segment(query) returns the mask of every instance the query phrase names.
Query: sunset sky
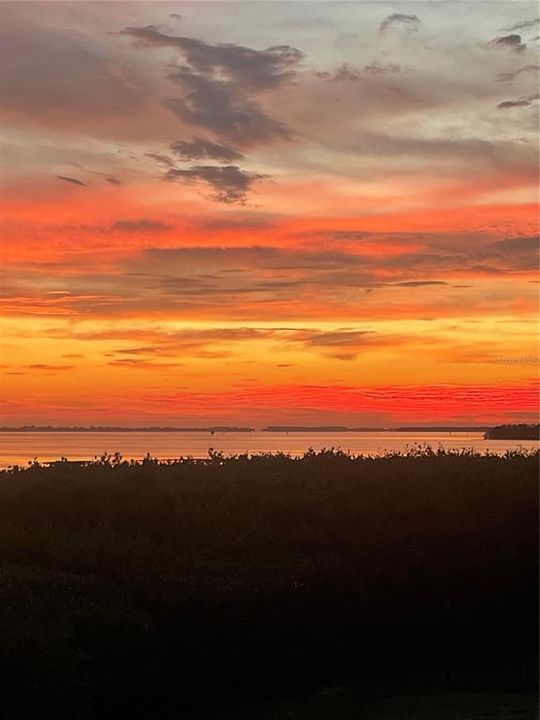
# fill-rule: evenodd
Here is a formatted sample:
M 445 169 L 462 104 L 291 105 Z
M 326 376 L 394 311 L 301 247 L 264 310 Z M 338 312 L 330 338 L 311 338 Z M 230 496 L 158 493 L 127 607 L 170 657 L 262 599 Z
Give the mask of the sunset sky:
M 2 350 L 1 424 L 115 424 L 119 425 L 302 424 L 392 425 L 430 423 L 483 423 L 532 421 L 537 410 L 538 50 L 537 2 L 190 2 L 0 3 Z

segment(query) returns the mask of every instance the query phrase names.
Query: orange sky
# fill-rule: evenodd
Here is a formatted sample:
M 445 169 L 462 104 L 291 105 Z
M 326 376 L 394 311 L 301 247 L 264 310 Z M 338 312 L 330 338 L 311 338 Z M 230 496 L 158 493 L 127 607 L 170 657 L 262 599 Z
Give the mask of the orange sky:
M 218 3 L 209 14 L 207 3 L 3 3 L 0 44 L 2 113 L 1 242 L 2 266 L 2 424 L 303 424 L 398 425 L 404 423 L 485 423 L 527 421 L 537 417 L 538 305 L 537 106 L 538 59 L 535 3 L 459 3 L 408 2 L 400 13 L 385 3 L 311 3 L 307 18 L 304 3 Z

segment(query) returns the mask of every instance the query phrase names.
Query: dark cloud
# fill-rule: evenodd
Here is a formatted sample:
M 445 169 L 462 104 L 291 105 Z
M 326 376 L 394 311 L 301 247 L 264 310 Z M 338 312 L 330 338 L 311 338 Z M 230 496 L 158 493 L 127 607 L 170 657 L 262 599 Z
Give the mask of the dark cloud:
M 167 180 L 184 182 L 190 184 L 204 183 L 212 188 L 210 196 L 214 201 L 230 204 L 245 204 L 253 184 L 266 176 L 260 174 L 247 172 L 234 165 L 220 167 L 216 166 L 203 166 L 199 165 L 186 169 L 170 169 L 165 176 Z
M 232 356 L 228 346 L 237 346 L 242 342 L 272 341 L 279 349 L 298 348 L 336 359 L 349 360 L 354 359 L 360 352 L 369 347 L 392 345 L 404 341 L 406 336 L 385 335 L 372 330 L 352 328 L 341 328 L 334 331 L 324 331 L 316 328 L 276 327 L 247 327 L 200 329 L 188 329 L 175 332 L 155 330 L 141 330 L 141 338 L 153 344 L 134 348 L 122 348 L 106 354 L 113 358 L 108 364 L 127 367 L 173 367 L 172 363 L 162 362 L 166 358 L 190 357 L 209 358 L 221 358 Z M 123 340 L 126 335 L 125 331 L 112 330 L 106 331 L 77 333 L 76 338 L 80 340 Z M 280 363 L 277 367 L 291 367 L 292 363 Z M 123 357 L 132 353 L 133 357 Z
M 42 363 L 36 363 L 24 366 L 26 369 L 41 370 L 47 371 L 52 370 L 59 371 L 57 370 L 66 371 L 73 369 L 77 366 L 71 365 L 58 365 Z
M 288 82 L 294 77 L 297 67 L 304 55 L 297 49 L 286 45 L 274 46 L 261 51 L 234 44 L 210 44 L 194 38 L 165 35 L 152 25 L 139 28 L 126 28 L 121 34 L 132 36 L 142 45 L 174 48 L 180 53 L 183 63 L 168 75 L 169 80 L 181 87 L 185 94 L 180 98 L 169 98 L 165 105 L 187 123 L 210 130 L 220 137 L 233 140 L 241 146 L 264 140 L 290 137 L 289 131 L 283 124 L 265 114 L 252 95 L 271 89 Z
M 192 141 L 177 141 L 170 146 L 171 151 L 177 156 L 184 160 L 213 160 L 228 163 L 244 159 L 242 154 L 229 145 L 218 144 L 196 136 Z
M 203 329 L 184 330 L 164 333 L 158 331 L 143 331 L 143 336 L 153 344 L 134 348 L 122 348 L 115 351 L 114 355 L 135 355 L 131 358 L 127 357 L 117 358 L 110 362 L 110 365 L 142 367 L 173 367 L 171 363 L 166 364 L 158 360 L 168 357 L 178 357 L 221 358 L 230 356 L 230 352 L 226 351 L 222 346 L 247 341 L 262 340 L 274 337 L 276 330 L 245 327 L 235 328 L 222 328 L 218 327 L 207 330 Z M 122 339 L 122 333 L 118 334 L 114 330 L 109 333 L 105 333 L 102 337 L 108 339 Z M 80 338 L 94 340 L 96 335 L 90 334 Z
M 517 76 L 523 73 L 532 71 L 536 71 L 540 69 L 540 65 L 536 64 L 531 64 L 523 66 L 512 72 L 500 73 L 497 77 L 497 82 L 511 82 Z
M 537 251 L 539 248 L 540 238 L 536 236 L 525 236 L 523 237 L 511 238 L 489 244 L 489 247 L 495 250 L 524 251 Z
M 535 27 L 540 21 L 540 17 L 529 20 L 522 21 L 510 27 L 502 29 L 502 32 L 506 32 L 511 33 L 518 30 L 529 29 L 527 28 Z
M 69 164 L 88 174 L 95 175 L 104 178 L 106 182 L 112 185 L 117 186 L 123 185 L 119 179 L 108 173 L 92 169 L 85 166 L 77 162 L 71 162 Z
M 283 340 L 289 344 L 298 343 L 306 349 L 330 358 L 348 361 L 356 359 L 361 352 L 374 347 L 383 347 L 389 345 L 395 346 L 404 342 L 405 336 L 385 335 L 372 330 L 363 330 L 344 328 L 333 331 L 323 331 L 311 328 L 304 330 L 296 330 L 283 333 Z
M 443 286 L 449 284 L 444 281 L 437 281 L 427 280 L 425 281 L 407 281 L 395 283 L 391 283 L 387 284 L 397 287 L 413 287 L 434 286 Z
M 107 363 L 109 366 L 125 368 L 146 369 L 155 371 L 156 370 L 171 370 L 172 368 L 181 367 L 182 363 L 163 363 L 150 360 L 132 359 L 124 358 L 122 359 L 112 360 Z
M 298 49 L 286 45 L 274 46 L 261 51 L 234 44 L 211 44 L 194 38 L 164 35 L 154 25 L 138 28 L 127 28 L 120 33 L 130 35 L 143 44 L 175 48 L 179 51 L 190 68 L 207 76 L 224 74 L 229 81 L 237 82 L 246 88 L 260 90 L 276 86 L 291 79 L 294 75 L 296 66 L 305 57 Z
M 527 107 L 531 105 L 534 101 L 540 98 L 540 94 L 537 94 L 516 100 L 510 101 L 506 101 L 499 103 L 496 107 L 499 109 L 509 109 L 519 107 Z
M 491 234 L 435 233 L 363 233 L 372 241 L 403 243 L 405 252 L 394 255 L 361 254 L 361 239 L 358 244 L 359 253 L 318 249 L 288 249 L 272 246 L 252 246 L 196 247 L 148 249 L 133 257 L 121 261 L 115 272 L 64 275 L 62 280 L 63 296 L 43 297 L 43 268 L 25 270 L 11 288 L 6 288 L 4 302 L 22 313 L 69 314 L 76 315 L 98 313 L 105 316 L 141 309 L 148 313 L 167 311 L 204 313 L 219 317 L 245 317 L 247 307 L 252 318 L 254 309 L 265 317 L 276 317 L 276 310 L 281 317 L 301 317 L 302 310 L 312 306 L 312 298 L 316 296 L 318 308 L 347 307 L 356 308 L 369 298 L 396 306 L 404 302 L 429 304 L 433 294 L 426 300 L 422 288 L 437 289 L 437 301 L 449 308 L 455 294 L 444 290 L 459 278 L 466 284 L 465 277 L 518 278 L 526 280 L 525 273 L 532 278 L 538 267 L 538 239 L 534 237 L 512 237 L 495 240 Z M 145 354 L 139 348 L 156 346 L 155 339 L 127 334 L 133 357 Z M 310 237 L 310 243 L 323 243 L 323 236 L 316 233 Z M 327 238 L 331 239 L 332 233 L 326 228 Z
M 169 98 L 164 104 L 183 120 L 189 124 L 209 130 L 218 136 L 242 146 L 277 139 L 291 139 L 290 130 L 282 123 L 272 118 L 262 111 L 258 104 L 247 95 L 243 89 L 234 84 L 201 75 L 188 69 L 180 69 L 169 75 L 169 79 L 182 87 L 187 93 L 183 98 Z
M 321 346 L 355 346 L 369 341 L 370 337 L 376 334 L 372 331 L 340 331 L 314 332 L 300 333 L 299 336 L 307 345 L 320 347 Z
M 511 34 L 505 36 L 497 37 L 488 43 L 488 47 L 495 49 L 502 49 L 509 50 L 513 52 L 521 52 L 525 50 L 526 44 L 522 42 L 520 34 Z
M 409 30 L 417 30 L 420 23 L 419 18 L 415 15 L 410 15 L 399 13 L 393 13 L 383 20 L 379 29 L 381 33 L 385 33 L 390 28 L 396 26 L 405 28 Z
M 110 229 L 113 231 L 120 231 L 130 233 L 137 233 L 160 232 L 172 229 L 173 226 L 165 222 L 148 219 L 140 219 L 138 220 L 119 220 L 113 223 Z
M 391 74 L 395 74 L 401 72 L 402 68 L 400 65 L 393 63 L 379 63 L 378 61 L 374 61 L 364 66 L 362 73 L 367 75 L 378 76 Z
M 57 175 L 56 177 L 60 180 L 74 185 L 86 187 L 87 186 L 84 182 L 72 177 L 64 176 Z
M 260 230 L 270 228 L 274 225 L 273 216 L 264 214 L 259 211 L 255 212 L 249 211 L 242 211 L 236 216 L 232 216 L 223 217 L 219 216 L 206 219 L 201 218 L 198 225 L 201 230 L 219 231 L 226 230 L 244 230 L 248 229 L 255 230 Z
M 167 156 L 162 154 L 156 153 L 145 153 L 145 157 L 149 158 L 162 165 L 170 168 L 174 167 L 174 162 Z
M 126 233 L 157 233 L 172 229 L 174 226 L 166 222 L 144 218 L 132 220 L 120 219 L 109 225 L 65 225 L 57 226 L 59 231 L 65 232 L 84 233 L 88 233 L 100 235 L 119 232 Z
M 356 68 L 347 63 L 344 63 L 331 72 L 325 71 L 314 71 L 315 76 L 323 80 L 328 80 L 334 82 L 340 82 L 347 81 L 351 82 L 363 80 L 368 76 L 382 76 L 401 72 L 401 66 L 394 64 L 381 64 L 374 60 L 373 62 L 361 68 Z

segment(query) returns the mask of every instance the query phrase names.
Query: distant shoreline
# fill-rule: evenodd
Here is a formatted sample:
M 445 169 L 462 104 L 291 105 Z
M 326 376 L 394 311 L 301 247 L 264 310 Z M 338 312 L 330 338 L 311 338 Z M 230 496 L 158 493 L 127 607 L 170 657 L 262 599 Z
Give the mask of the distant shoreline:
M 211 427 L 122 427 L 91 426 L 87 427 L 83 426 L 67 427 L 31 426 L 24 426 L 22 427 L 0 427 L 0 432 L 11 432 L 15 433 L 36 432 L 50 433 L 61 432 L 109 433 L 116 432 L 201 432 L 209 433 L 222 432 L 246 433 L 255 432 L 255 428 L 243 427 L 215 426 Z
M 285 434 L 316 434 L 345 433 L 349 434 L 374 433 L 388 434 L 393 433 L 482 433 L 485 440 L 540 440 L 540 429 L 538 424 L 512 424 L 496 426 L 459 426 L 437 425 L 388 427 L 312 426 L 290 426 L 284 425 L 268 426 L 258 429 L 245 426 L 218 426 L 196 427 L 154 426 L 129 427 L 117 426 L 35 426 L 28 425 L 15 427 L 8 426 L 0 427 L 0 432 L 15 434 L 36 433 L 51 434 L 70 433 L 74 434 L 79 433 L 109 434 L 116 433 L 169 433 L 234 434 L 266 433 Z
M 269 426 L 259 429 L 248 427 L 221 426 L 199 427 L 189 427 L 151 426 L 147 427 L 81 426 L 56 427 L 52 426 L 32 426 L 8 427 L 0 427 L 0 432 L 21 433 L 39 432 L 44 433 L 109 433 L 118 432 L 147 433 L 152 432 L 159 433 L 241 433 L 264 432 L 287 433 L 321 433 L 340 432 L 355 433 L 378 432 L 382 433 L 409 432 L 484 432 L 491 430 L 491 426 L 453 426 L 383 427 L 316 426 Z

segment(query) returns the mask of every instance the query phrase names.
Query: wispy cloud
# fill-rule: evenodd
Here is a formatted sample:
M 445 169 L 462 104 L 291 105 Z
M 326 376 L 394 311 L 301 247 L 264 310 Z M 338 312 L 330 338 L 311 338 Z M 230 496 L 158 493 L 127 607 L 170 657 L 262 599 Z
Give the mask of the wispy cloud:
M 72 177 L 57 175 L 56 177 L 60 180 L 67 183 L 74 185 L 86 187 L 88 185 L 82 181 Z
M 170 148 L 174 155 L 183 160 L 214 160 L 220 162 L 228 163 L 244 159 L 244 155 L 229 145 L 218 144 L 202 138 L 197 137 L 189 141 L 177 141 L 170 146 Z
M 381 22 L 379 29 L 380 33 L 385 33 L 391 28 L 397 27 L 406 29 L 410 31 L 416 31 L 421 23 L 419 19 L 415 14 L 393 13 Z
M 532 103 L 540 98 L 540 94 L 535 94 L 526 97 L 520 98 L 516 100 L 504 101 L 498 104 L 496 108 L 505 110 L 507 109 L 525 107 L 529 107 Z

